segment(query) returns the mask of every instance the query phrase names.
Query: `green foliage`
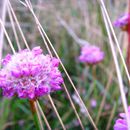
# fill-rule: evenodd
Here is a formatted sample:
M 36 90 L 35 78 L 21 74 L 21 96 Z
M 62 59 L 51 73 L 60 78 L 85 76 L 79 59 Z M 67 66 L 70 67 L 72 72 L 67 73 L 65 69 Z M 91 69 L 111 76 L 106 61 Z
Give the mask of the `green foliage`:
M 99 119 L 98 126 L 99 130 L 105 130 L 109 119 L 110 119 L 112 109 L 115 103 L 117 104 L 111 123 L 110 130 L 112 130 L 117 114 L 118 116 L 119 111 L 123 111 L 122 107 L 120 103 L 120 96 L 118 84 L 117 77 L 114 70 L 114 64 L 107 37 L 106 29 L 104 24 L 101 12 L 100 7 L 95 1 L 87 0 L 85 4 L 75 1 L 71 3 L 70 1 L 58 1 L 60 0 L 52 1 L 48 1 L 44 0 L 42 5 L 38 5 L 38 0 L 37 1 L 33 1 L 33 5 L 37 5 L 35 8 L 36 13 L 38 13 L 40 21 L 61 59 L 64 65 L 72 79 L 90 114 L 95 121 L 98 114 L 99 110 L 105 91 L 107 85 L 112 72 L 112 77 L 113 76 L 109 85 L 109 89 L 106 93 L 106 98 L 104 106 Z M 7 99 L 2 96 L 0 98 L 0 130 L 37 130 L 30 108 L 28 100 L 24 99 L 18 99 L 16 96 L 12 99 Z M 69 32 L 62 27 L 60 23 L 57 19 L 57 15 L 60 15 L 67 23 L 72 29 L 79 38 L 83 38 L 91 44 L 95 44 L 103 49 L 105 53 L 105 58 L 103 62 L 98 64 L 94 67 L 83 64 L 79 62 L 78 57 L 80 54 L 80 45 L 70 36 Z M 37 27 L 34 23 L 34 20 L 30 12 L 24 8 L 21 4 L 14 1 L 13 5 L 19 20 L 24 33 L 31 48 L 34 46 L 41 46 L 44 50 L 44 54 L 48 53 L 42 39 L 38 32 Z M 63 87 L 63 90 L 51 94 L 58 111 L 66 127 L 70 130 L 81 130 L 80 126 L 77 121 L 77 119 L 71 106 L 65 91 Z M 47 97 L 45 96 L 39 99 L 40 103 L 43 110 L 49 123 L 53 130 L 61 130 L 62 128 L 54 111 Z M 85 130 L 92 130 L 93 128 L 85 113 L 81 109 L 81 104 L 77 104 L 73 98 L 74 103 L 85 128 Z M 67 88 L 72 98 L 75 94 L 76 95 L 74 90 L 61 66 L 60 67 Z M 118 9 L 119 4 L 115 1 L 114 5 L 110 2 L 109 4 L 106 2 L 108 9 L 111 7 L 110 13 L 112 13 L 114 8 Z M 12 52 L 5 40 L 3 55 Z M 12 32 L 11 28 L 9 28 L 10 34 L 11 39 L 13 43 L 15 49 L 18 50 L 14 36 Z M 22 40 L 20 35 L 18 35 L 22 48 L 25 48 L 24 43 Z M 96 107 L 92 107 L 91 102 L 93 98 L 97 103 Z M 123 76 L 123 80 L 127 86 L 128 84 L 126 77 L 127 76 Z M 122 75 L 126 75 L 125 74 L 121 63 Z M 45 130 L 48 129 L 47 128 L 43 119 L 43 123 Z M 7 18 L 8 22 L 10 22 Z M 116 33 L 119 34 L 119 32 Z

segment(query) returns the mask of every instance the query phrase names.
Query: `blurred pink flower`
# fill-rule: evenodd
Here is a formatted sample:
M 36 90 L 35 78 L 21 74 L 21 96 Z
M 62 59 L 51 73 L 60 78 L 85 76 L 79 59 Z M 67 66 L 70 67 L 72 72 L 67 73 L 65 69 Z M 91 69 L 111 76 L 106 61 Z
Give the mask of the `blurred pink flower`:
M 43 55 L 42 53 L 42 49 L 39 47 L 35 47 L 30 51 L 26 49 L 21 51 L 20 52 L 13 55 L 8 54 L 3 61 L 3 67 L 0 72 L 0 89 L 1 87 L 3 91 L 3 95 L 7 97 L 11 97 L 15 95 L 16 95 L 20 98 L 25 98 L 34 99 L 38 97 L 42 96 L 51 92 L 56 91 L 61 89 L 61 86 L 60 86 L 63 81 L 63 79 L 59 70 L 58 71 L 59 60 L 53 57 L 52 59 L 49 55 Z
M 97 101 L 95 99 L 91 99 L 91 107 L 95 108 L 97 105 Z
M 100 50 L 100 48 L 96 46 L 92 45 L 86 45 L 82 47 L 81 50 L 81 55 L 79 56 L 79 60 L 82 62 L 89 64 L 95 64 L 103 60 L 104 58 L 104 52 Z
M 120 118 L 116 120 L 116 122 L 114 126 L 114 130 L 128 130 L 127 125 L 126 117 L 125 113 L 121 113 L 119 114 Z M 130 117 L 130 105 L 128 108 L 129 115 Z
M 118 19 L 114 22 L 114 26 L 121 28 L 123 31 L 127 31 L 128 29 L 129 18 L 130 16 L 129 14 L 124 14 L 123 16 Z

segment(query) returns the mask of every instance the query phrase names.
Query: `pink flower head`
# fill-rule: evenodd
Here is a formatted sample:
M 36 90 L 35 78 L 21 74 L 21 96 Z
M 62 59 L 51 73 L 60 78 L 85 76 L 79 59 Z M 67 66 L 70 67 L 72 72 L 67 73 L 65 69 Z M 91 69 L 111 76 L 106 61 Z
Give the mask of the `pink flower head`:
M 91 107 L 94 108 L 97 106 L 97 101 L 95 99 L 91 99 L 90 104 L 91 102 Z
M 58 71 L 59 60 L 53 57 L 52 59 L 49 55 L 43 55 L 42 53 L 42 49 L 39 47 L 35 47 L 30 51 L 26 49 L 21 51 L 20 52 L 13 55 L 9 55 L 9 53 L 2 62 L 3 67 L 0 72 L 0 89 L 1 87 L 3 91 L 3 95 L 7 97 L 11 97 L 15 95 L 16 95 L 20 98 L 25 98 L 34 99 L 38 97 L 42 96 L 51 92 L 56 91 L 61 89 L 61 86 L 59 86 L 63 83 L 63 79 L 59 70 Z
M 120 113 L 119 117 L 120 115 L 120 118 L 116 120 L 116 122 L 114 126 L 114 130 L 128 130 L 127 125 L 126 117 L 125 113 Z M 130 115 L 130 107 L 129 105 L 128 109 L 129 117 Z
M 101 51 L 100 48 L 96 47 L 98 46 L 90 45 L 86 45 L 82 47 L 81 51 L 81 55 L 79 56 L 79 60 L 82 62 L 92 65 L 93 64 L 95 64 L 103 60 L 104 58 L 104 52 Z
M 127 31 L 128 29 L 128 25 L 130 17 L 130 15 L 128 14 L 126 14 L 124 15 L 118 19 L 114 22 L 114 26 L 121 28 L 123 31 Z

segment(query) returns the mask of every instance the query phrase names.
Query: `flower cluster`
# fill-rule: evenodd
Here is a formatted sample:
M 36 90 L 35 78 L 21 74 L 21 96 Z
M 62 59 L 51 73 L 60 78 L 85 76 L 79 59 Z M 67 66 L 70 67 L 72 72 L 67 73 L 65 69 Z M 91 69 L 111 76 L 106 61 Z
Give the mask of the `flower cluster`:
M 120 113 L 119 117 L 120 115 L 120 118 L 116 120 L 116 122 L 114 126 L 114 130 L 128 130 L 127 125 L 126 117 L 125 113 Z M 130 107 L 129 105 L 128 109 L 129 117 L 130 115 Z
M 128 30 L 128 26 L 130 18 L 130 15 L 128 14 L 126 14 L 124 15 L 118 19 L 114 22 L 114 26 L 121 28 L 123 31 L 127 31 Z
M 95 64 L 103 60 L 104 58 L 104 52 L 101 51 L 100 48 L 96 47 L 98 46 L 90 45 L 86 45 L 82 47 L 81 51 L 81 55 L 79 56 L 79 60 L 82 62 L 92 65 L 93 64 Z
M 2 62 L 3 67 L 0 72 L 0 89 L 1 87 L 3 91 L 3 95 L 7 97 L 11 97 L 15 95 L 16 95 L 20 98 L 25 98 L 34 99 L 38 97 L 42 96 L 51 92 L 56 91 L 61 89 L 61 86 L 59 86 L 63 83 L 63 79 L 59 70 L 58 71 L 59 60 L 53 57 L 52 59 L 49 55 L 44 55 L 42 54 L 42 50 L 40 47 L 36 47 L 31 50 L 31 51 L 26 49 L 21 51 L 20 52 L 13 55 L 8 54 Z

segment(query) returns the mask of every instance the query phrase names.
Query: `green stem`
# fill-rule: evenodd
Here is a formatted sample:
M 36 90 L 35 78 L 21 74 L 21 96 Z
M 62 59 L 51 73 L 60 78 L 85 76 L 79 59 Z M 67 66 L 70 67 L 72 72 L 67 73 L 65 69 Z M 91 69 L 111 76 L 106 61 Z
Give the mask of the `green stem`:
M 35 123 L 37 130 L 43 130 L 43 127 L 42 127 L 40 122 L 38 113 L 37 109 L 35 105 L 35 100 L 29 100 L 30 105 L 32 113 Z

